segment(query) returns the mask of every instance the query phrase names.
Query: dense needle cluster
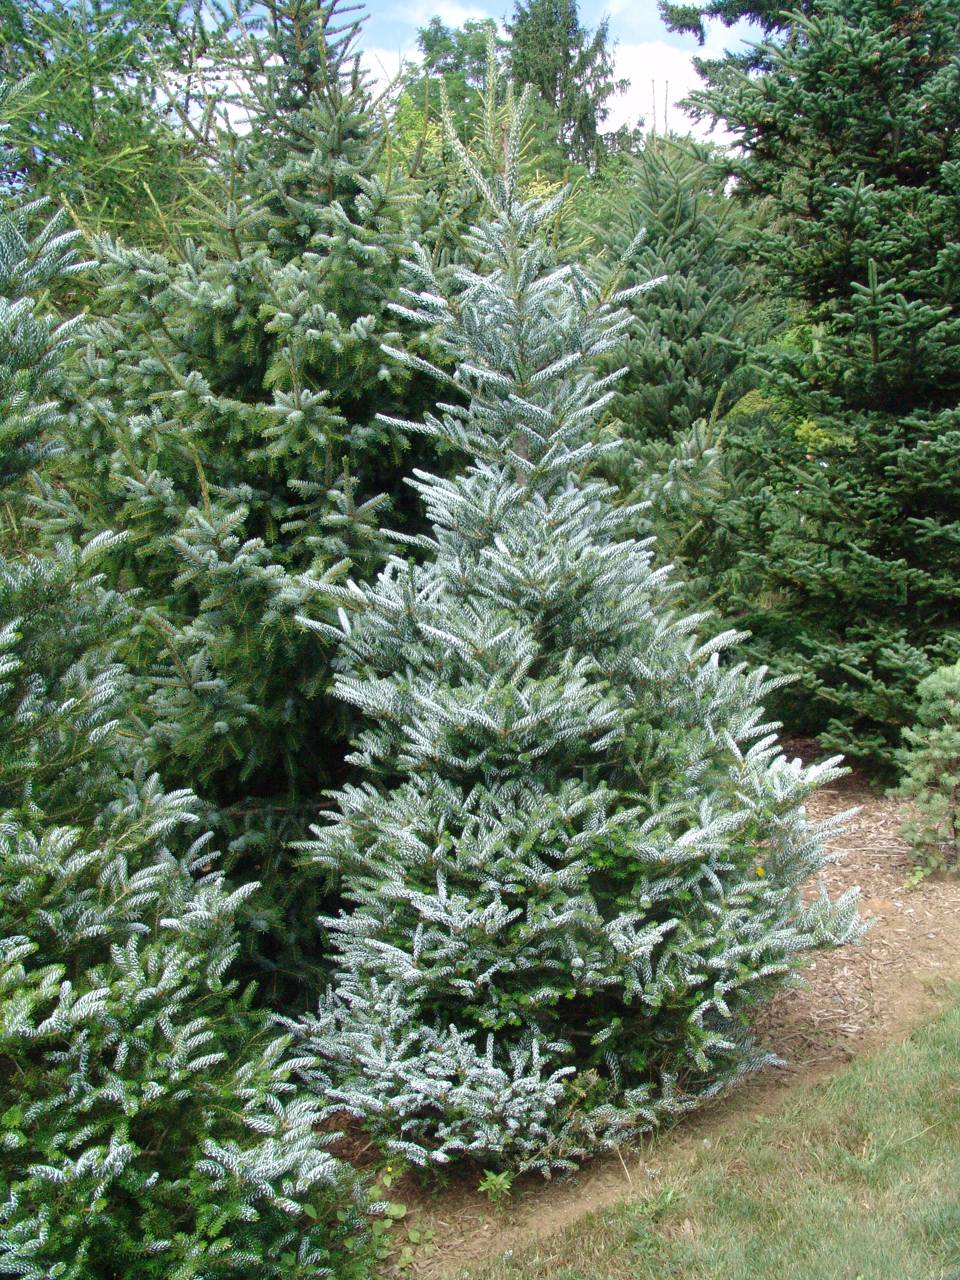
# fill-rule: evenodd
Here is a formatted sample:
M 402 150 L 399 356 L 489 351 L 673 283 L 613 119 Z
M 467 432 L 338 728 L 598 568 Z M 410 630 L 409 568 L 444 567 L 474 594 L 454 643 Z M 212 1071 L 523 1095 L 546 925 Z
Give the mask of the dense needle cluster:
M 809 769 L 784 758 L 762 710 L 767 674 L 718 658 L 736 636 L 699 637 L 705 618 L 674 612 L 669 568 L 653 566 L 652 547 L 623 534 L 632 517 L 588 471 L 604 450 L 591 435 L 618 377 L 597 378 L 595 363 L 622 340 L 630 291 L 606 298 L 580 268 L 554 262 L 544 232 L 565 194 L 545 202 L 525 201 L 517 181 L 523 109 L 510 118 L 503 170 L 492 182 L 471 169 L 489 211 L 469 240 L 477 267 L 439 276 L 422 251 L 412 263 L 406 317 L 429 328 L 453 367 L 450 402 L 408 429 L 440 439 L 474 459 L 459 476 L 415 474 L 432 532 L 417 541 L 423 564 L 394 557 L 373 583 L 341 588 L 342 657 L 336 689 L 367 721 L 352 758 L 368 779 L 339 793 L 333 819 L 306 848 L 341 877 L 349 909 L 326 923 L 336 951 L 335 986 L 301 1030 L 331 1081 L 330 1108 L 361 1116 L 393 1150 L 420 1164 L 466 1156 L 520 1168 L 560 1166 L 692 1105 L 767 1059 L 749 1040 L 749 1010 L 791 977 L 802 952 L 848 940 L 857 930 L 853 897 L 801 903 L 798 886 L 825 863 L 822 828 L 806 819 L 802 799 L 819 783 L 836 775 L 836 760 Z

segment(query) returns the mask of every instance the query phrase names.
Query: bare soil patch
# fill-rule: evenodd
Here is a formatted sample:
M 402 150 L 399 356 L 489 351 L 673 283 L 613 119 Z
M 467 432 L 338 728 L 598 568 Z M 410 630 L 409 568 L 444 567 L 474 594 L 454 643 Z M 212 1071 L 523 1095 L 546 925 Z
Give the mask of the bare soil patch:
M 411 1273 L 420 1280 L 443 1280 L 477 1264 L 545 1238 L 588 1213 L 632 1195 L 648 1196 L 680 1169 L 692 1150 L 746 1117 L 782 1106 L 792 1086 L 831 1073 L 859 1054 L 903 1038 L 937 1010 L 946 982 L 960 981 L 960 877 L 929 878 L 913 891 L 903 887 L 911 866 L 910 850 L 900 835 L 900 805 L 870 789 L 856 774 L 819 792 L 808 807 L 814 817 L 860 808 L 832 849 L 843 856 L 823 874 L 832 896 L 855 884 L 861 886 L 861 911 L 874 924 L 861 945 L 821 955 L 805 971 L 805 987 L 781 993 L 768 1007 L 758 1025 L 758 1039 L 786 1060 L 787 1066 L 753 1078 L 711 1106 L 648 1143 L 595 1160 L 572 1176 L 548 1183 L 538 1176 L 517 1181 L 513 1200 L 498 1212 L 477 1192 L 475 1172 L 431 1195 L 406 1184 L 391 1193 L 409 1205 L 408 1223 L 433 1233 L 435 1250 L 416 1259 Z

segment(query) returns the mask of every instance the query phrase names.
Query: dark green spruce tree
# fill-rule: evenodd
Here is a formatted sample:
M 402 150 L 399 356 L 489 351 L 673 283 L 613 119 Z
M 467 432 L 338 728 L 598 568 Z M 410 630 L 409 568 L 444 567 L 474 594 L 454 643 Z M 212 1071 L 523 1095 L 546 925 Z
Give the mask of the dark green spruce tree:
M 960 75 L 960 31 L 955 4 L 945 0 L 919 5 L 896 0 L 825 1 L 783 17 L 758 57 L 763 69 L 749 75 L 738 62 L 706 67 L 708 86 L 691 100 L 698 112 L 722 120 L 741 144 L 742 155 L 730 163 L 740 194 L 769 201 L 774 220 L 753 242 L 771 291 L 782 292 L 793 305 L 794 326 L 769 352 L 762 402 L 726 434 L 727 447 L 764 475 L 754 498 L 763 510 L 740 542 L 726 607 L 755 636 L 753 649 L 777 670 L 797 669 L 802 678 L 784 704 L 791 725 L 886 769 L 903 726 L 913 720 L 917 683 L 932 666 L 946 665 L 960 652 Z
M 380 343 L 399 340 L 388 314 L 403 244 L 405 190 L 383 166 L 383 135 L 371 114 L 369 91 L 357 64 L 355 16 L 337 0 L 288 0 L 270 7 L 265 31 L 234 34 L 228 78 L 245 89 L 231 109 L 251 126 L 243 136 L 225 135 L 219 167 L 220 201 L 208 207 L 204 242 L 172 238 L 168 252 L 148 252 L 101 238 L 94 245 L 100 264 L 91 338 L 74 367 L 73 507 L 57 512 L 55 492 L 47 518 L 85 529 L 119 528 L 127 537 L 112 561 L 111 579 L 131 596 L 137 617 L 123 656 L 143 684 L 142 731 L 152 758 L 171 781 L 197 786 L 213 806 L 210 816 L 236 875 L 265 883 L 246 936 L 261 965 L 305 991 L 315 970 L 317 896 L 290 878 L 285 843 L 300 834 L 321 793 L 342 766 L 344 717 L 327 694 L 330 667 L 294 617 L 324 608 L 322 584 L 351 566 L 362 578 L 378 561 L 383 543 L 373 517 L 385 489 L 397 490 L 403 438 L 374 418 L 379 409 L 417 404 L 417 374 L 387 366 Z
M 133 611 L 98 570 L 116 553 L 117 536 L 105 531 L 80 543 L 48 542 L 35 522 L 36 469 L 49 469 L 70 441 L 71 425 L 59 406 L 64 361 L 82 336 L 79 325 L 45 314 L 35 301 L 78 273 L 77 235 L 35 200 L 0 218 L 0 961 L 0 1274 L 34 1279 L 91 1280 L 135 1275 L 146 1280 L 239 1280 L 252 1274 L 279 1280 L 321 1277 L 360 1280 L 367 1274 L 362 1201 L 352 1172 L 332 1156 L 318 1131 L 321 1105 L 313 1091 L 292 1082 L 298 1067 L 285 1036 L 252 1006 L 229 972 L 238 952 L 242 906 L 257 886 L 227 884 L 190 790 L 168 791 L 148 766 L 131 712 L 135 685 L 116 658 Z
M 620 164 L 592 221 L 597 245 L 619 265 L 621 286 L 657 282 L 636 297 L 630 308 L 636 320 L 618 360 L 628 370 L 618 386 L 614 407 L 626 442 L 638 445 L 671 438 L 690 429 L 694 423 L 735 402 L 749 388 L 746 353 L 763 338 L 764 324 L 744 258 L 744 246 L 757 222 L 751 211 L 728 196 L 714 149 L 688 138 L 650 134 L 639 153 Z
M 601 127 L 609 115 L 610 99 L 626 87 L 627 82 L 616 77 L 608 22 L 605 18 L 593 32 L 582 25 L 576 0 L 517 0 L 509 25 L 509 72 L 516 85 L 530 84 L 536 90 L 540 102 L 550 110 L 556 141 L 569 160 L 594 169 L 609 145 L 601 135 Z
M 722 153 L 687 136 L 650 134 L 636 155 L 621 158 L 599 181 L 597 194 L 584 204 L 600 271 L 612 269 L 620 286 L 648 284 L 629 304 L 634 319 L 626 340 L 609 365 L 626 369 L 613 398 L 607 426 L 618 434 L 622 446 L 604 463 L 604 472 L 630 502 L 643 502 L 638 531 L 655 532 L 659 555 L 681 569 L 687 600 L 701 605 L 717 591 L 716 572 L 728 562 L 732 548 L 727 533 L 729 505 L 741 486 L 720 446 L 726 433 L 725 414 L 741 400 L 755 379 L 751 356 L 775 326 L 775 308 L 759 294 L 748 251 L 760 222 L 759 210 L 727 192 Z

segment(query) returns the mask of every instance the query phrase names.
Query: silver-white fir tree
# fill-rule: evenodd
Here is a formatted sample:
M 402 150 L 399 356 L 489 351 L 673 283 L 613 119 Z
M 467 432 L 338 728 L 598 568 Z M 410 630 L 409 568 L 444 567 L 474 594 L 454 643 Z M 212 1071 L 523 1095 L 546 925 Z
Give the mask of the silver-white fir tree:
M 460 153 L 489 210 L 469 241 L 477 266 L 440 279 L 423 252 L 414 261 L 406 316 L 433 331 L 453 366 L 451 401 L 407 429 L 426 433 L 474 459 L 456 478 L 415 473 L 432 530 L 422 566 L 395 557 L 371 586 L 343 588 L 341 695 L 366 719 L 353 758 L 370 780 L 341 790 L 333 818 L 305 848 L 340 877 L 350 909 L 326 923 L 336 950 L 335 987 L 299 1029 L 331 1080 L 330 1108 L 360 1117 L 387 1149 L 419 1165 L 465 1157 L 516 1169 L 560 1167 L 687 1108 L 768 1059 L 749 1040 L 750 1011 L 793 977 L 803 953 L 851 940 L 859 932 L 854 895 L 804 904 L 799 887 L 826 862 L 823 827 L 808 820 L 802 802 L 818 784 L 837 775 L 837 760 L 806 768 L 784 757 L 762 710 L 768 677 L 719 657 L 736 635 L 700 636 L 705 619 L 674 612 L 669 567 L 654 567 L 652 547 L 624 536 L 635 513 L 614 506 L 612 491 L 588 476 L 602 449 L 593 432 L 616 379 L 595 377 L 595 362 L 623 339 L 626 294 L 607 297 L 581 269 L 554 261 L 547 232 L 563 199 L 525 200 L 518 184 L 522 105 L 509 119 L 502 172 L 489 181 Z

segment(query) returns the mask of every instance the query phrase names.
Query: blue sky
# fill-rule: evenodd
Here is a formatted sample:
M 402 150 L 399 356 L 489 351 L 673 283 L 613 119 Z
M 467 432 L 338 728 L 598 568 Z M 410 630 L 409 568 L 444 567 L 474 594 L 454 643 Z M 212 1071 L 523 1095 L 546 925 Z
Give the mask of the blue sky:
M 650 125 L 654 114 L 662 128 L 665 106 L 669 125 L 676 130 L 691 128 L 688 120 L 674 104 L 699 83 L 690 58 L 699 51 L 696 40 L 668 32 L 660 19 L 656 0 L 580 0 L 580 19 L 590 28 L 608 16 L 611 36 L 617 43 L 617 71 L 631 82 L 631 89 L 613 108 L 611 123 L 633 122 L 641 114 Z M 364 39 L 368 63 L 374 73 L 385 78 L 394 75 L 402 58 L 416 57 L 416 32 L 436 14 L 448 25 L 458 26 L 470 18 L 493 17 L 502 21 L 513 12 L 513 0 L 367 0 L 368 19 Z M 715 55 L 725 47 L 740 47 L 740 30 L 729 31 L 720 26 L 711 31 L 705 53 Z
M 460 25 L 469 18 L 492 16 L 502 20 L 509 17 L 513 10 L 512 0 L 439 0 L 370 0 L 367 6 L 370 15 L 367 28 L 372 43 L 386 47 L 410 42 L 410 34 L 436 14 L 448 25 Z M 654 0 L 581 0 L 579 7 L 581 19 L 587 26 L 595 27 L 604 16 L 609 17 L 613 34 L 620 40 L 638 41 L 655 40 L 663 37 L 665 31 Z M 677 36 L 668 36 L 670 42 L 677 42 Z

